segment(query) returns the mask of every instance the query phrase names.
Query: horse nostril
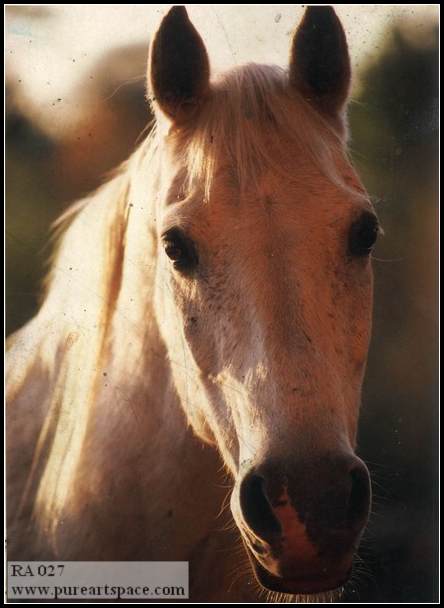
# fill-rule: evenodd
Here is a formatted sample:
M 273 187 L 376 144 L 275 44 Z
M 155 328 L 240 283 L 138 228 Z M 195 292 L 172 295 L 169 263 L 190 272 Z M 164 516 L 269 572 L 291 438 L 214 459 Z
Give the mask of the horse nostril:
M 347 515 L 347 520 L 348 524 L 351 528 L 360 527 L 364 524 L 368 516 L 370 501 L 370 480 L 368 470 L 362 462 L 357 462 L 350 471 L 351 481 L 351 488 L 348 502 Z
M 265 480 L 260 476 L 254 473 L 248 473 L 242 482 L 240 488 L 240 504 L 243 516 L 246 522 L 254 533 L 266 540 L 281 533 L 281 527 L 278 521 L 274 515 L 265 488 Z

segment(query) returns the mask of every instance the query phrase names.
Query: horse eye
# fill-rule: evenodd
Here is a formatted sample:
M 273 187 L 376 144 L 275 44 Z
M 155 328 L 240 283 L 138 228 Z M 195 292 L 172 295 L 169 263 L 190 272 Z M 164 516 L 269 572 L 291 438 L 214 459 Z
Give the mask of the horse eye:
M 372 212 L 364 212 L 351 226 L 349 234 L 349 253 L 354 256 L 368 256 L 371 252 L 376 242 L 380 230 L 377 217 Z
M 186 236 L 179 228 L 172 228 L 163 234 L 162 238 L 165 252 L 172 262 L 175 269 L 182 272 L 188 272 L 194 269 L 197 265 L 198 261 L 197 252 L 193 241 Z

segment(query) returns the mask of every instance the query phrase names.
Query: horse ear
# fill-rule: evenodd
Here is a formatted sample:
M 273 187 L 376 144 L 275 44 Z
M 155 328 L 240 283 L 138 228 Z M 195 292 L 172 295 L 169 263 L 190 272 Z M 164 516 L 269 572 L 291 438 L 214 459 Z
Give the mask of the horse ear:
M 333 8 L 329 6 L 310 6 L 306 10 L 302 21 L 294 36 L 291 49 L 290 64 L 290 83 L 311 103 L 323 113 L 335 118 L 341 114 L 348 96 L 351 76 L 351 70 L 346 37 L 342 25 Z
M 163 19 L 150 47 L 148 67 L 148 78 L 150 93 L 156 105 L 171 119 L 177 123 L 184 122 L 191 117 L 204 100 L 209 92 L 209 76 L 210 72 L 209 61 L 205 46 L 199 34 L 189 19 L 185 6 L 174 6 Z

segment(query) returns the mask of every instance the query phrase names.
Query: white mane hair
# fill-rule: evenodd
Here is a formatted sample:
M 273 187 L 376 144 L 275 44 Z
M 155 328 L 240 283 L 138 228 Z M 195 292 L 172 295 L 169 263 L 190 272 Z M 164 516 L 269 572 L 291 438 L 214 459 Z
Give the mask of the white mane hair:
M 128 247 L 149 259 L 156 251 L 147 234 L 142 234 L 137 218 L 148 210 L 153 217 L 159 185 L 160 151 L 166 119 L 158 119 L 158 123 L 138 149 L 111 180 L 66 213 L 57 225 L 66 225 L 53 260 L 43 303 L 36 317 L 12 337 L 9 359 L 9 382 L 12 398 L 20 393 L 38 370 L 46 380 L 45 402 L 41 405 L 46 410 L 45 422 L 40 433 L 24 501 L 38 467 L 45 467 L 37 491 L 36 516 L 48 524 L 47 532 L 56 526 L 80 458 L 90 414 L 103 389 L 103 372 L 110 367 L 109 359 L 115 357 L 113 367 L 129 365 L 128 356 L 135 361 L 143 354 L 145 334 L 139 324 L 153 322 L 142 315 L 143 303 L 133 317 L 124 305 L 129 292 L 149 294 L 150 285 L 139 292 L 133 283 L 138 279 Z M 289 139 L 329 177 L 345 189 L 349 189 L 337 169 L 337 154 L 345 154 L 343 137 L 288 85 L 288 73 L 277 67 L 250 64 L 230 71 L 213 83 L 211 95 L 194 124 L 173 135 L 182 150 L 189 188 L 200 185 L 208 196 L 211 191 L 214 169 L 222 155 L 232 163 L 240 190 L 255 181 L 262 166 L 282 171 L 269 146 L 270 136 Z M 120 357 L 112 345 L 128 332 L 128 327 L 133 332 L 130 350 Z M 125 318 L 125 329 L 118 325 Z

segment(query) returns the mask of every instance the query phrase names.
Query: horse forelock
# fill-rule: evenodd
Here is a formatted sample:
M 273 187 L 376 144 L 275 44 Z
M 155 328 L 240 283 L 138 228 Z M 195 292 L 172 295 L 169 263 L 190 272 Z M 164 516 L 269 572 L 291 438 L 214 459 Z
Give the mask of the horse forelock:
M 171 138 L 175 143 L 176 154 L 186 171 L 186 187 L 190 189 L 200 188 L 204 193 L 204 200 L 209 198 L 216 170 L 222 165 L 231 167 L 238 189 L 242 192 L 252 185 L 257 185 L 263 169 L 272 170 L 287 177 L 286 170 L 277 155 L 284 141 L 302 160 L 310 161 L 323 174 L 341 188 L 360 197 L 360 192 L 344 178 L 340 166 L 342 161 L 347 158 L 346 117 L 342 116 L 340 129 L 319 113 L 290 86 L 288 71 L 276 66 L 250 63 L 223 73 L 212 84 L 210 95 L 198 114 L 187 126 L 171 130 Z

